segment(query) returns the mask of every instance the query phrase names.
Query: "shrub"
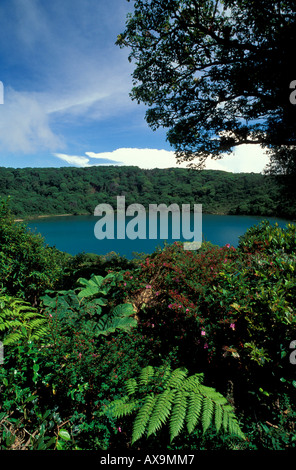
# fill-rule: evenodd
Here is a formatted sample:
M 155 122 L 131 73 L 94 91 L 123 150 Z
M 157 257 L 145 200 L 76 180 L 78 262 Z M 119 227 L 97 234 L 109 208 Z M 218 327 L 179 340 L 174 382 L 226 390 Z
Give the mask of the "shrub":
M 40 235 L 30 232 L 24 224 L 14 221 L 9 209 L 7 201 L 0 201 L 0 270 L 1 286 L 9 295 L 22 298 L 36 304 L 41 296 L 46 290 L 54 287 L 62 276 L 67 256 L 53 247 L 44 244 L 44 240 Z
M 265 252 L 263 253 L 274 255 L 274 253 L 280 250 L 288 254 L 293 254 L 296 250 L 296 224 L 287 224 L 285 228 L 280 228 L 277 223 L 274 225 L 267 221 L 262 221 L 262 222 L 249 228 L 239 239 L 238 250 L 243 253 L 248 253 Z

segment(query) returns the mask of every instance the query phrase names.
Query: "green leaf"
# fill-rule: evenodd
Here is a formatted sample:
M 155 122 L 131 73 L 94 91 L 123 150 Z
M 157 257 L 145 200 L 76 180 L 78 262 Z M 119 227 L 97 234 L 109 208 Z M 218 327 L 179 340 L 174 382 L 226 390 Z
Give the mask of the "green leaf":
M 77 282 L 86 287 L 78 293 L 78 298 L 90 297 L 94 295 L 100 294 L 104 295 L 108 294 L 106 289 L 101 289 L 102 284 L 104 279 L 102 276 L 94 276 L 89 280 L 82 278 L 80 278 Z
M 61 429 L 58 434 L 59 437 L 66 441 L 72 440 L 71 439 L 70 435 L 67 430 L 63 429 Z
M 126 304 L 121 304 L 117 306 L 112 310 L 112 314 L 117 316 L 124 317 L 129 316 L 135 313 L 132 305 L 128 303 L 124 303 Z

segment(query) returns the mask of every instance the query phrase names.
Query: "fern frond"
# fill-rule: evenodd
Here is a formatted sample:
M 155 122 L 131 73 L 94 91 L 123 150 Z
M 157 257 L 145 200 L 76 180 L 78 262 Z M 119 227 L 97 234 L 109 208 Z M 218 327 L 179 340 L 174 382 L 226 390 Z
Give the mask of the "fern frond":
M 187 391 L 190 392 L 195 390 L 195 391 L 201 386 L 203 379 L 203 374 L 195 374 L 191 376 L 186 378 L 182 385 L 182 389 Z
M 193 431 L 199 420 L 202 407 L 203 397 L 202 395 L 193 391 L 189 394 L 189 399 L 187 416 L 186 421 L 187 419 L 187 428 L 189 433 L 193 432 Z
M 34 339 L 39 340 L 46 334 L 48 326 L 47 319 L 38 313 L 37 309 L 33 308 L 29 303 L 23 300 L 5 295 L 5 296 L 0 297 L 0 330 L 6 332 L 6 336 L 3 341 L 4 345 L 12 344 L 22 339 Z
M 147 437 L 159 430 L 166 421 L 170 413 L 172 407 L 172 403 L 175 394 L 175 390 L 166 390 L 158 396 L 150 419 L 148 428 L 147 433 Z
M 171 415 L 169 428 L 170 430 L 170 437 L 171 443 L 174 438 L 178 435 L 182 428 L 185 420 L 187 405 L 187 396 L 182 390 L 176 392 L 172 413 Z
M 200 385 L 199 389 L 201 394 L 202 394 L 205 396 L 214 400 L 221 398 L 223 398 L 223 402 L 228 403 L 226 399 L 218 392 L 214 389 L 214 388 L 203 385 Z
M 245 435 L 244 434 L 241 430 L 237 420 L 234 414 L 235 413 L 233 413 L 229 415 L 228 429 L 230 433 L 231 434 L 242 439 L 245 439 Z
M 131 395 L 135 393 L 137 389 L 138 385 L 136 379 L 133 378 L 126 381 L 128 382 L 125 383 L 125 387 L 128 395 Z
M 23 336 L 21 332 L 19 330 L 18 332 L 12 333 L 5 337 L 3 341 L 3 345 L 6 346 L 17 343 L 22 337 Z
M 214 408 L 214 403 L 212 399 L 208 397 L 204 397 L 203 401 L 202 420 L 201 418 L 203 430 L 204 434 L 209 427 L 212 421 L 213 412 Z
M 154 375 L 154 369 L 152 366 L 148 366 L 143 369 L 142 370 L 140 374 L 139 381 L 140 385 L 147 385 L 150 381 Z
M 171 376 L 172 371 L 170 366 L 160 366 L 159 369 L 159 374 L 162 378 L 163 383 L 166 383 L 167 379 Z
M 148 366 L 141 370 L 138 383 L 135 379 L 130 379 L 126 384 L 127 396 L 117 404 L 115 416 L 121 416 L 134 411 L 139 407 L 133 426 L 132 443 L 142 437 L 147 428 L 147 437 L 157 432 L 169 420 L 169 432 L 171 442 L 180 433 L 186 422 L 188 432 L 192 433 L 198 423 L 200 423 L 205 434 L 210 425 L 214 424 L 218 433 L 222 426 L 225 431 L 240 438 L 246 439 L 240 428 L 232 407 L 224 397 L 212 387 L 208 387 L 202 384 L 204 374 L 196 374 L 187 378 L 188 371 L 184 369 L 177 369 L 172 372 L 159 369 L 157 376 L 165 379 L 162 384 L 161 393 L 157 381 L 152 382 L 155 372 L 154 367 Z M 131 394 L 136 398 L 136 393 L 143 390 L 138 388 L 139 383 L 143 388 L 149 384 L 150 390 L 141 403 L 140 399 L 134 400 L 129 408 L 127 401 Z
M 179 388 L 182 384 L 187 376 L 188 372 L 185 368 L 177 368 L 179 369 L 175 369 L 171 374 L 167 382 L 166 383 L 166 387 L 169 388 Z
M 157 397 L 152 394 L 147 396 L 143 405 L 139 411 L 134 422 L 133 429 L 132 439 L 132 443 L 141 438 L 144 433 L 151 414 L 156 401 Z
M 17 327 L 21 327 L 22 325 L 22 323 L 18 320 L 9 320 L 9 321 L 1 323 L 0 326 L 0 330 L 3 331 L 10 329 L 16 328 Z
M 222 423 L 223 411 L 223 410 L 220 404 L 216 404 L 215 409 L 215 423 L 216 431 L 219 432 L 221 428 Z
M 137 406 L 137 402 L 135 401 L 127 403 L 126 400 L 126 396 L 122 399 L 114 400 L 111 405 L 108 409 L 110 409 L 114 417 L 119 418 L 126 416 L 134 412 Z
M 225 432 L 227 432 L 229 423 L 229 413 L 225 412 L 225 410 L 222 411 L 224 411 L 223 416 L 222 422 L 223 426 Z

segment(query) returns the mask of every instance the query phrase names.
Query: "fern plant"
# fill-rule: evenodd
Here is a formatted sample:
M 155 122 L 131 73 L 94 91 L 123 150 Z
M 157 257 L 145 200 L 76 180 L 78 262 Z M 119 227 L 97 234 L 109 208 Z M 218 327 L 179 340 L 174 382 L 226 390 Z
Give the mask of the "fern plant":
M 113 306 L 109 298 L 111 288 L 118 280 L 119 273 L 110 273 L 105 277 L 93 275 L 89 280 L 82 278 L 78 280 L 78 286 L 76 290 L 53 292 L 54 297 L 51 296 L 52 292 L 48 291 L 46 295 L 41 298 L 46 312 L 55 317 L 60 321 L 60 326 L 64 328 L 64 332 L 69 334 L 72 328 L 85 331 L 96 337 L 113 333 L 117 330 L 129 331 L 133 328 L 137 327 L 137 321 L 134 317 L 134 311 L 133 306 L 129 303 L 120 304 Z
M 48 330 L 47 320 L 34 308 L 30 304 L 23 300 L 5 295 L 0 297 L 0 333 L 3 334 L 3 345 L 9 345 L 15 343 L 22 339 L 33 340 L 41 340 L 46 334 Z
M 147 438 L 158 431 L 164 425 L 168 423 L 171 443 L 186 425 L 188 433 L 192 433 L 196 426 L 201 424 L 204 434 L 211 424 L 215 425 L 217 433 L 222 430 L 242 439 L 246 439 L 240 428 L 232 407 L 224 397 L 213 388 L 203 385 L 203 374 L 195 374 L 189 377 L 187 369 L 179 368 L 172 371 L 170 368 L 160 368 L 157 372 L 153 367 L 149 366 L 142 369 L 138 379 L 132 378 L 125 383 L 126 395 L 120 399 L 114 400 L 107 409 L 116 419 L 133 413 L 137 413 L 133 424 L 132 445 L 146 433 Z

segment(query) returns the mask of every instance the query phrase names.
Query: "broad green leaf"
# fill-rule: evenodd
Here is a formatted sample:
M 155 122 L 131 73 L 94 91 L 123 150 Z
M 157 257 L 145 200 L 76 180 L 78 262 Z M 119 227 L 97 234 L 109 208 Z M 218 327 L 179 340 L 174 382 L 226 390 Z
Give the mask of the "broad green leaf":
M 117 316 L 123 317 L 124 316 L 129 316 L 135 313 L 132 305 L 128 303 L 124 304 L 121 304 L 115 307 L 112 311 L 112 315 Z
M 58 436 L 63 439 L 63 440 L 68 441 L 71 439 L 70 435 L 67 430 L 63 429 L 62 428 L 59 432 Z

